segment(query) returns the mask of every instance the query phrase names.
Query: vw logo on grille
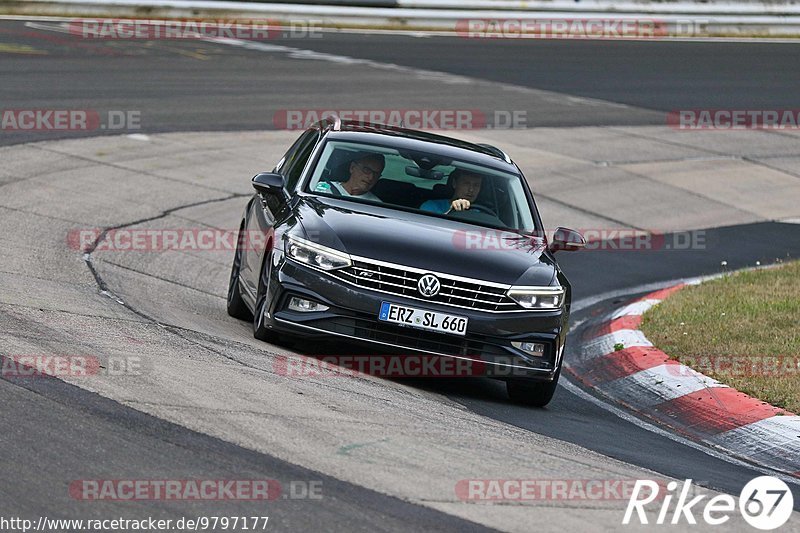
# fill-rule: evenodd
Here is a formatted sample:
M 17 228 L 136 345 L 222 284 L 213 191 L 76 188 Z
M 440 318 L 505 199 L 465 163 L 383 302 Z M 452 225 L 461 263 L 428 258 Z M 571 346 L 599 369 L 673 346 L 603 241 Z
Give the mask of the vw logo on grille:
M 431 274 L 425 274 L 418 280 L 418 289 L 421 294 L 426 297 L 433 297 L 439 293 L 441 286 L 439 279 L 435 276 Z

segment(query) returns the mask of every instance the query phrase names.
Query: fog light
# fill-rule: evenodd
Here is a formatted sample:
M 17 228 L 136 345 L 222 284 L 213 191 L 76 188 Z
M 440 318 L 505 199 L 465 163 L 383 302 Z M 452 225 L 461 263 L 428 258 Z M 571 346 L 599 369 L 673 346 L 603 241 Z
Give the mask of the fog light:
M 314 301 L 309 300 L 297 297 L 292 297 L 289 302 L 288 307 L 289 310 L 301 312 L 306 312 L 325 311 L 329 309 L 329 307 Z
M 523 342 L 515 342 L 517 341 L 511 343 L 514 347 L 529 354 L 537 357 L 541 357 L 544 355 L 545 345 L 541 343 Z

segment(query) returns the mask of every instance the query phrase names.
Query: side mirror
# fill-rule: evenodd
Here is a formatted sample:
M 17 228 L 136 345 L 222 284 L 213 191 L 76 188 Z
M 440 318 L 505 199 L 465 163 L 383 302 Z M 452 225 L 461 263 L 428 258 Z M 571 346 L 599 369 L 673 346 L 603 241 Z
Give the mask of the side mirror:
M 551 243 L 549 246 L 549 251 L 554 252 L 559 250 L 570 251 L 575 251 L 584 248 L 586 244 L 584 237 L 578 232 L 568 228 L 558 227 L 555 232 Z
M 278 173 L 264 172 L 256 175 L 252 178 L 252 185 L 260 194 L 275 195 L 283 198 L 283 192 L 285 185 L 284 177 Z

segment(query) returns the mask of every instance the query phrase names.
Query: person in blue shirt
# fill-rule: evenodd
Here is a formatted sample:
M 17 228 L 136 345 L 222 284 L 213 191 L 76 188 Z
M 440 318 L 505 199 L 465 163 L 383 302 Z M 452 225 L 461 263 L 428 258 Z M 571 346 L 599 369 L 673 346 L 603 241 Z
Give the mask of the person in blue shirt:
M 429 200 L 423 203 L 420 207 L 421 210 L 427 211 L 435 213 L 446 214 L 453 210 L 459 211 L 468 210 L 477 197 L 480 192 L 483 179 L 481 175 L 462 169 L 456 169 L 451 174 L 448 179 L 451 184 L 454 191 L 451 199 L 443 199 Z

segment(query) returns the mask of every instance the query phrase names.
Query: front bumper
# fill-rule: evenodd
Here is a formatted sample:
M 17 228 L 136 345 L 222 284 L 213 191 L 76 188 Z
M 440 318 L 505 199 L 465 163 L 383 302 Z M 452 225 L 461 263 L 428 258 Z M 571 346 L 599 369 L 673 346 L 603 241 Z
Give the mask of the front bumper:
M 270 306 L 264 323 L 274 331 L 310 338 L 344 338 L 370 347 L 370 355 L 427 354 L 458 359 L 472 365 L 473 374 L 502 379 L 516 378 L 551 382 L 560 366 L 566 334 L 567 315 L 564 310 L 527 312 L 495 313 L 441 305 L 431 302 L 423 302 L 351 285 L 324 273 L 289 260 L 281 253 L 273 258 L 269 296 Z M 468 317 L 469 321 L 466 336 L 457 336 L 387 323 L 377 319 L 383 301 Z M 303 312 L 288 310 L 287 305 L 293 295 L 320 302 L 329 307 L 327 311 Z M 545 345 L 543 356 L 533 356 L 512 346 L 511 341 L 539 342 Z

